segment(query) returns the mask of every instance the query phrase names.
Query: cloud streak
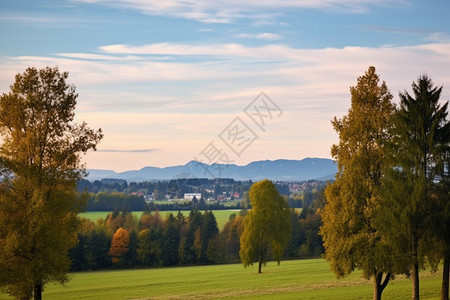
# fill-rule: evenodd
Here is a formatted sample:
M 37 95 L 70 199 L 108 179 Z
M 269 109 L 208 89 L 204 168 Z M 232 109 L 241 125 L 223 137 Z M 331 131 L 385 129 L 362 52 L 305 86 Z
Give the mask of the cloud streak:
M 251 38 L 263 40 L 276 40 L 281 39 L 281 36 L 279 34 L 271 33 L 262 33 L 254 34 L 242 33 L 237 35 L 238 38 Z
M 408 1 L 406 0 L 323 0 L 319 1 L 313 0 L 266 0 L 262 1 L 258 0 L 241 1 L 237 0 L 223 1 L 197 0 L 171 0 L 159 1 L 137 0 L 119 0 L 115 1 L 107 0 L 77 0 L 78 2 L 93 3 L 138 10 L 145 14 L 158 15 L 168 15 L 197 21 L 205 23 L 232 23 L 234 20 L 242 18 L 258 18 L 258 13 L 266 14 L 267 12 L 271 12 L 275 9 L 312 9 L 352 13 L 365 13 L 375 6 L 405 5 Z
M 127 150 L 121 149 L 99 149 L 98 152 L 115 153 L 149 153 L 157 151 L 161 150 L 159 149 L 131 149 Z

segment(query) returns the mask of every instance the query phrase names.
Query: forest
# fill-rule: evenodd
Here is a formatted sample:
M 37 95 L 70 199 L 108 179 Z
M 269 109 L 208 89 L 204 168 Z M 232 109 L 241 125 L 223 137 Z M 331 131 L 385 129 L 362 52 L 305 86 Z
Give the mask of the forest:
M 106 219 L 100 219 L 95 222 L 82 218 L 80 229 L 77 234 L 79 242 L 76 247 L 69 251 L 73 271 L 106 269 L 111 268 L 159 267 L 164 266 L 233 263 L 239 262 L 240 239 L 243 229 L 243 221 L 247 210 L 242 210 L 232 214 L 222 230 L 219 230 L 213 211 L 205 211 L 191 210 L 187 218 L 180 212 L 175 215 L 171 213 L 165 215 L 157 210 L 144 212 L 139 220 L 132 212 L 122 212 L 116 211 L 109 214 Z M 323 252 L 323 242 L 318 233 L 321 223 L 319 208 L 321 200 L 316 199 L 313 205 L 304 209 L 299 213 L 292 209 L 290 213 L 290 221 L 293 230 L 287 246 L 282 257 L 288 259 L 314 257 L 319 257 Z

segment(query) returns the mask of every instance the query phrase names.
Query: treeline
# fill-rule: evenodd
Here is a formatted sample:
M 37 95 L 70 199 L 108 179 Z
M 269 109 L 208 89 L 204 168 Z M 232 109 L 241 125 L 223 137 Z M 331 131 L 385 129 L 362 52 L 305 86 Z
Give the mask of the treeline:
M 210 203 L 206 203 L 203 198 L 199 200 L 194 199 L 194 201 L 176 202 L 156 203 L 152 201 L 146 202 L 144 197 L 142 195 L 138 195 L 115 192 L 111 193 L 102 192 L 95 194 L 89 194 L 85 211 L 153 211 L 157 210 L 162 211 L 188 211 L 196 209 L 201 210 L 211 210 L 234 209 L 240 209 L 241 205 L 239 202 L 234 205 L 229 204 L 226 206 L 220 203 L 214 202 Z
M 143 213 L 140 219 L 129 212 L 112 212 L 104 219 L 99 219 L 96 223 L 83 218 L 78 234 L 79 244 L 69 251 L 69 256 L 72 261 L 72 271 L 93 270 L 114 268 L 158 267 L 163 266 L 213 264 L 239 262 L 240 236 L 243 230 L 243 221 L 247 210 L 242 210 L 236 214 L 232 214 L 221 232 L 219 230 L 215 216 L 210 210 L 202 213 L 197 210 L 192 210 L 186 218 L 181 212 L 177 214 L 168 213 L 164 217 L 157 211 Z M 313 207 L 297 212 L 291 209 L 290 216 L 293 230 L 289 244 L 285 251 L 284 258 L 293 258 L 318 256 L 323 253 L 322 241 L 318 233 L 321 223 L 320 210 Z
M 145 211 L 147 208 L 147 204 L 144 197 L 136 195 L 115 192 L 113 193 L 103 193 L 90 194 L 87 204 L 86 211 Z

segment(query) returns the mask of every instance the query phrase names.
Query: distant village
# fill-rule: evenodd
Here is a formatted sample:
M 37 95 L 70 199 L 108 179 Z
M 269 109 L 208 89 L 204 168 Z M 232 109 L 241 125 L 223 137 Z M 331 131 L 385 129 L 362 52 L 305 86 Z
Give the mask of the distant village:
M 199 178 L 193 179 L 181 179 L 154 181 L 138 182 L 128 182 L 122 179 L 106 179 L 91 181 L 85 180 L 81 181 L 78 186 L 79 191 L 87 192 L 93 196 L 98 194 L 103 195 L 108 194 L 108 197 L 118 197 L 133 196 L 145 200 L 146 203 L 155 202 L 167 202 L 167 203 L 184 201 L 189 202 L 223 203 L 240 201 L 243 199 L 253 183 L 251 180 L 245 181 L 240 181 L 228 178 L 219 178 L 213 179 Z M 322 190 L 326 185 L 326 181 L 309 180 L 298 182 L 276 182 L 276 185 L 281 195 L 287 197 L 291 206 L 300 207 L 310 203 L 303 203 L 313 199 L 313 194 Z

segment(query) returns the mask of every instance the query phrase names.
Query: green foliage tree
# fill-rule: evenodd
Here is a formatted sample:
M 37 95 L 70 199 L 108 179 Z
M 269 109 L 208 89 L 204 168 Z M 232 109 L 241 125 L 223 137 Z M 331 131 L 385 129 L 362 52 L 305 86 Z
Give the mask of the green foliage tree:
M 299 239 L 300 244 L 299 255 L 302 257 L 306 257 L 310 256 L 316 257 L 320 256 L 323 252 L 323 241 L 318 233 L 321 226 L 322 222 L 321 216 L 319 210 L 315 211 L 313 210 L 306 214 L 304 218 L 297 219 L 297 223 L 296 226 L 298 226 L 297 232 L 297 236 Z M 303 210 L 309 210 L 305 208 L 301 210 L 303 214 Z
M 87 127 L 86 123 L 74 124 L 77 94 L 74 86 L 67 83 L 68 73 L 60 73 L 58 68 L 47 68 L 39 70 L 30 67 L 22 74 L 17 74 L 8 94 L 3 94 L 0 98 L 0 132 L 2 143 L 0 150 L 0 168 L 2 180 L 0 188 L 0 271 L 0 287 L 17 298 L 27 299 L 34 295 L 34 299 L 41 299 L 44 285 L 52 280 L 63 283 L 68 280 L 66 273 L 71 265 L 66 252 L 76 244 L 77 213 L 82 209 L 83 200 L 77 195 L 76 182 L 85 176 L 84 168 L 80 163 L 80 155 L 95 147 L 102 137 L 101 130 L 95 131 Z
M 412 278 L 413 286 L 412 299 L 419 299 L 419 270 L 424 264 L 428 246 L 425 242 L 430 231 L 430 220 L 440 217 L 435 213 L 444 210 L 436 200 L 440 197 L 435 197 L 437 184 L 443 180 L 445 170 L 443 157 L 448 149 L 450 138 L 449 123 L 447 119 L 447 113 L 448 102 L 441 106 L 439 100 L 443 87 L 434 87 L 432 81 L 427 75 L 422 75 L 412 85 L 413 95 L 411 96 L 408 92 L 400 93 L 400 105 L 393 119 L 391 150 L 391 155 L 387 168 L 383 191 L 385 195 L 383 206 L 384 210 L 382 215 L 389 225 L 385 227 L 389 241 L 399 255 L 403 256 Z
M 331 153 L 338 163 L 338 171 L 335 177 L 335 181 L 327 186 L 325 193 L 327 201 L 322 215 L 323 224 L 320 231 L 324 241 L 326 259 L 331 262 L 331 267 L 338 277 L 348 275 L 356 269 L 361 269 L 367 279 L 374 278 L 374 290 L 373 299 L 381 299 L 382 292 L 390 280 L 393 270 L 391 266 L 391 258 L 388 253 L 388 248 L 376 224 L 377 212 L 380 206 L 380 190 L 382 174 L 382 167 L 386 157 L 385 145 L 389 137 L 387 131 L 390 126 L 390 118 L 394 110 L 394 106 L 391 102 L 392 96 L 384 82 L 380 82 L 379 76 L 376 72 L 375 67 L 370 67 L 363 76 L 358 77 L 357 85 L 350 88 L 351 96 L 351 106 L 346 116 L 339 120 L 335 117 L 332 123 L 335 130 L 339 135 L 339 144 L 332 146 Z
M 166 225 L 164 229 L 163 238 L 163 250 L 162 252 L 164 265 L 172 266 L 178 264 L 178 252 L 180 240 L 180 232 L 177 226 L 177 220 L 171 212 L 166 219 Z
M 243 196 L 241 202 L 241 207 L 246 210 L 247 209 L 249 209 L 250 203 L 248 193 L 247 191 L 243 193 Z
M 255 260 L 258 261 L 258 273 L 261 273 L 262 264 L 266 262 L 268 250 L 271 250 L 275 259 L 280 263 L 281 257 L 290 237 L 292 228 L 291 228 L 289 208 L 287 202 L 279 193 L 275 185 L 267 179 L 253 184 L 249 192 L 250 202 L 252 208 L 245 217 L 244 224 L 244 230 L 240 238 L 240 257 L 242 262 L 245 267 L 252 265 Z
M 152 246 L 151 233 L 149 229 L 144 229 L 138 233 L 138 244 L 137 253 L 138 259 L 141 265 L 146 267 L 151 266 L 153 265 L 154 261 L 153 254 L 151 246 Z
M 448 300 L 449 298 L 450 265 L 450 193 L 450 147 L 447 147 L 447 150 L 444 155 L 444 172 L 441 183 L 439 184 L 438 191 L 439 210 L 438 215 L 435 220 L 439 220 L 434 225 L 435 232 L 440 240 L 441 242 L 441 251 L 443 258 L 443 272 L 441 294 L 441 300 Z M 450 136 L 450 132 L 446 135 Z
M 209 249 L 210 244 L 215 238 L 219 232 L 217 221 L 212 211 L 205 211 L 202 218 L 203 220 L 201 233 L 202 241 L 202 252 L 201 261 L 204 262 L 208 262 L 207 250 Z
M 112 262 L 110 256 L 108 255 L 111 245 L 111 236 L 108 235 L 106 229 L 98 226 L 87 238 L 86 243 L 84 247 L 85 256 L 87 261 L 88 268 L 86 269 L 92 270 L 106 268 L 110 266 Z

